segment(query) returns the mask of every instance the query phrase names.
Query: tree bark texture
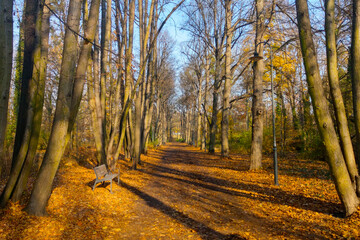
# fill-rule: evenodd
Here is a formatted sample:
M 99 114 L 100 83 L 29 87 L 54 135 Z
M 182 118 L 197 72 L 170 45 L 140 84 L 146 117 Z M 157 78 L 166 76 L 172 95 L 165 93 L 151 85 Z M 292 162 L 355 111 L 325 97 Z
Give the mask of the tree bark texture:
M 253 91 L 252 114 L 252 138 L 250 158 L 250 169 L 260 169 L 262 166 L 262 156 L 263 134 L 263 117 L 264 113 L 263 94 L 263 80 L 264 64 L 262 58 L 261 60 L 255 61 L 253 65 Z M 265 29 L 264 22 L 265 12 L 264 5 L 264 0 L 256 0 L 256 26 L 255 49 L 255 54 L 258 54 L 261 58 L 263 55 L 263 42 L 262 44 Z
M 226 21 L 225 25 L 226 42 L 225 65 L 225 80 L 223 92 L 223 99 L 222 120 L 221 124 L 222 130 L 221 153 L 222 157 L 229 157 L 229 122 L 230 104 L 231 82 L 232 78 L 231 67 L 232 58 L 231 54 L 232 44 L 231 46 L 232 40 L 232 34 L 233 36 L 231 24 L 232 20 L 232 10 L 231 8 L 232 4 L 232 0 L 225 0 L 225 7 Z

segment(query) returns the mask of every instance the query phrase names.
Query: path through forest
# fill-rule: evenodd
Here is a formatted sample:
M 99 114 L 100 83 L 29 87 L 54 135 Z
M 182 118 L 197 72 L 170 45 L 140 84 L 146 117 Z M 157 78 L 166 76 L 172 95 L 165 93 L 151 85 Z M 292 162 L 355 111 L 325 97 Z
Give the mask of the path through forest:
M 210 155 L 196 148 L 180 143 L 171 143 L 149 151 L 147 156 L 142 157 L 143 163 L 138 171 L 130 170 L 131 163 L 123 160 L 120 167 L 121 171 L 120 184 L 113 184 L 114 195 L 109 193 L 109 183 L 91 190 L 95 177 L 92 169 L 94 157 L 89 153 L 91 149 L 83 148 L 63 160 L 56 178 L 54 189 L 47 209 L 49 217 L 32 217 L 21 211 L 21 203 L 11 204 L 5 209 L 0 211 L 0 239 L 178 239 L 338 239 L 350 237 L 359 237 L 359 213 L 345 219 L 339 217 L 340 205 L 326 166 L 323 162 L 295 159 L 280 159 L 280 186 L 273 186 L 271 158 L 265 158 L 263 170 L 257 171 L 248 171 L 249 161 L 248 156 L 234 156 L 230 159 L 222 159 L 217 155 Z

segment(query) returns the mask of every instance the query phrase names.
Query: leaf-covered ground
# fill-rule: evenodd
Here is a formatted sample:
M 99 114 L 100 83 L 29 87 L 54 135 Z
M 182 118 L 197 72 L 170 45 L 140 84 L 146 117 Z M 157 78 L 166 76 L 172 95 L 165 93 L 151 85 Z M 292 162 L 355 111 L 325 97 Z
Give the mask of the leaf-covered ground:
M 130 171 L 130 163 L 125 161 L 120 162 L 121 175 L 119 184 L 113 184 L 113 194 L 109 194 L 110 184 L 105 184 L 92 191 L 95 176 L 92 168 L 94 164 L 91 149 L 82 149 L 74 155 L 65 158 L 61 164 L 47 210 L 50 215 L 45 217 L 32 217 L 23 212 L 21 203 L 10 204 L 4 209 L 0 210 L 0 239 L 351 239 L 360 239 L 360 212 L 348 218 L 341 218 L 341 206 L 325 163 L 306 160 L 279 158 L 279 186 L 273 186 L 272 159 L 265 158 L 262 171 L 248 171 L 249 161 L 248 156 L 234 156 L 230 159 L 222 159 L 217 155 L 210 155 L 181 143 L 172 143 L 149 152 L 143 159 L 143 163 L 138 171 Z

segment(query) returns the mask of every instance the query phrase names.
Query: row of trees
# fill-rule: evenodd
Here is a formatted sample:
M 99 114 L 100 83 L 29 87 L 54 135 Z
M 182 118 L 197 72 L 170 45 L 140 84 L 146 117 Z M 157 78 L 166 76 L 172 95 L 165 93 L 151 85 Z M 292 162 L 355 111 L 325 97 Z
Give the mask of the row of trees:
M 348 216 L 356 210 L 359 203 L 360 189 L 358 168 L 360 159 L 355 153 L 360 153 L 358 116 L 359 112 L 358 61 L 359 1 L 337 1 L 327 0 L 311 6 L 309 14 L 308 0 L 297 0 L 295 4 L 284 1 L 266 1 L 262 0 L 246 1 L 225 0 L 223 1 L 195 1 L 187 5 L 185 9 L 187 20 L 183 28 L 189 33 L 191 39 L 184 52 L 187 60 L 180 77 L 182 92 L 180 100 L 184 125 L 183 138 L 188 142 L 205 149 L 207 143 L 208 152 L 213 152 L 218 138 L 222 157 L 229 157 L 229 128 L 235 129 L 239 123 L 233 120 L 242 119 L 245 123 L 240 131 L 247 131 L 247 127 L 251 125 L 250 169 L 261 169 L 264 133 L 264 118 L 271 109 L 271 105 L 267 104 L 270 90 L 270 58 L 274 57 L 272 64 L 275 70 L 276 116 L 281 152 L 285 152 L 286 136 L 292 136 L 297 148 L 305 150 L 312 135 L 320 135 L 321 143 L 333 176 L 336 188 Z M 312 130 L 316 122 L 318 133 Z M 249 97 L 252 101 L 251 113 L 249 105 Z M 350 139 L 356 134 L 357 139 Z M 306 76 L 307 85 L 304 81 Z
M 15 63 L 13 111 L 11 119 L 16 119 L 16 129 L 10 175 L 0 198 L 0 204 L 3 208 L 9 200 L 18 201 L 21 197 L 26 185 L 34 160 L 42 127 L 42 132 L 51 129 L 46 145 L 46 149 L 26 210 L 29 214 L 40 215 L 46 214 L 45 208 L 51 193 L 53 181 L 61 159 L 79 121 L 77 117 L 80 109 L 81 114 L 88 112 L 96 149 L 98 163 L 113 168 L 123 148 L 126 157 L 131 158 L 134 170 L 140 162 L 140 153 L 146 153 L 150 137 L 165 142 L 167 134 L 166 126 L 169 109 L 168 105 L 173 94 L 174 78 L 173 67 L 171 63 L 171 42 L 166 34 L 159 34 L 174 11 L 181 6 L 184 0 L 175 2 L 170 1 L 142 0 L 115 1 L 107 0 L 71 0 L 59 3 L 51 0 L 26 0 L 21 22 L 19 46 Z M 1 1 L 0 11 L 5 13 L 0 20 L 0 30 L 7 33 L 2 35 L 0 43 L 2 64 L 1 75 L 1 113 L 0 156 L 2 165 L 5 159 L 4 142 L 7 127 L 9 95 L 12 68 L 13 10 L 13 1 Z M 55 112 L 52 112 L 54 92 L 44 90 L 50 87 L 53 91 L 58 80 Z M 42 121 L 44 102 L 47 117 Z M 46 127 L 52 114 L 53 120 L 51 127 Z

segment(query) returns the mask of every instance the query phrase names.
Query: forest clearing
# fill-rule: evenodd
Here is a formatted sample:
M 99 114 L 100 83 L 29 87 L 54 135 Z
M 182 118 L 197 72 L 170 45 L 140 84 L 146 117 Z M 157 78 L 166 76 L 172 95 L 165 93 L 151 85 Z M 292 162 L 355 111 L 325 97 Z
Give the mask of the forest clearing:
M 248 172 L 249 157 L 242 155 L 232 155 L 230 159 L 221 159 L 220 154 L 211 155 L 183 143 L 169 143 L 164 146 L 150 150 L 147 156 L 142 156 L 143 163 L 137 171 L 131 170 L 131 164 L 127 161 L 121 161 L 120 166 L 121 173 L 120 184 L 113 184 L 114 194 L 110 194 L 109 182 L 92 190 L 92 186 L 95 178 L 93 156 L 88 149 L 81 149 L 75 154 L 65 157 L 59 169 L 47 210 L 49 215 L 44 217 L 31 217 L 21 210 L 24 206 L 12 203 L 7 208 L 0 210 L 0 239 L 222 239 L 360 239 L 360 216 L 359 212 L 347 218 L 341 217 L 341 205 L 325 162 L 285 158 L 279 160 L 279 186 L 274 186 L 271 159 L 266 157 L 263 169 Z

